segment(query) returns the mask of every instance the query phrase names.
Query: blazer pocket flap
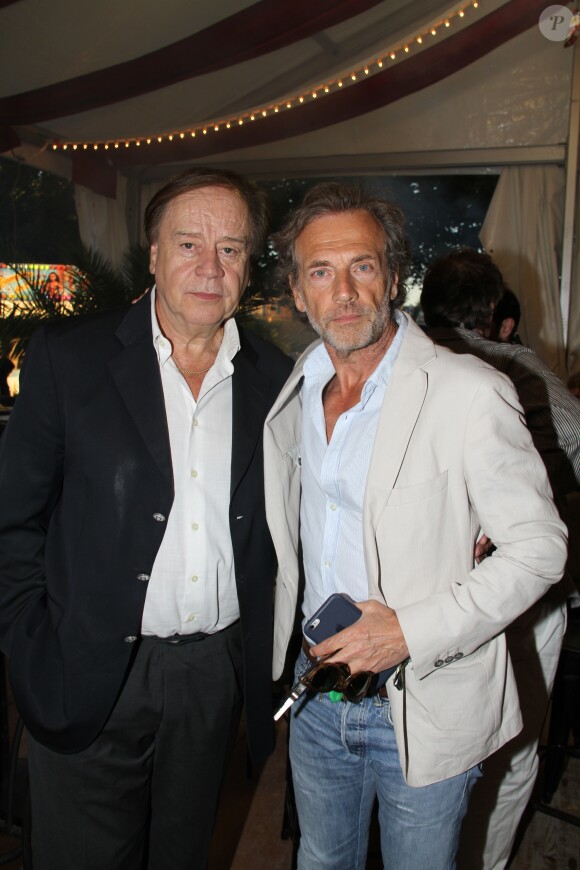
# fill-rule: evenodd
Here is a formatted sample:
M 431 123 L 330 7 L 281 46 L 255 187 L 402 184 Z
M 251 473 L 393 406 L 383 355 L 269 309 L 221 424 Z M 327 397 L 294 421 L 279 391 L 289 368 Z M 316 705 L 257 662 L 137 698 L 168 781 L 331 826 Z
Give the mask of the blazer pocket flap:
M 447 469 L 435 478 L 424 482 L 406 486 L 397 486 L 391 491 L 387 503 L 388 507 L 414 503 L 424 501 L 446 490 L 447 488 L 448 474 Z

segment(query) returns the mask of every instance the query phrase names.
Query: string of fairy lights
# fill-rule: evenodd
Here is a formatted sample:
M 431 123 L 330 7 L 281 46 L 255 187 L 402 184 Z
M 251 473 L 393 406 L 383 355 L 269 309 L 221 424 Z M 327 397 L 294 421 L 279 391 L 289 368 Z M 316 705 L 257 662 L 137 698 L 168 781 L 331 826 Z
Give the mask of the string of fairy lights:
M 56 141 L 51 144 L 54 151 L 101 150 L 148 147 L 164 143 L 223 133 L 277 114 L 294 110 L 309 102 L 323 98 L 344 88 L 353 87 L 358 83 L 381 72 L 388 65 L 400 62 L 412 53 L 425 47 L 434 39 L 444 37 L 452 26 L 462 21 L 469 12 L 480 7 L 478 0 L 452 7 L 448 12 L 425 28 L 417 31 L 404 40 L 337 77 L 309 88 L 300 93 L 285 97 L 265 105 L 225 118 L 210 120 L 184 130 L 160 133 L 139 137 L 84 141 Z

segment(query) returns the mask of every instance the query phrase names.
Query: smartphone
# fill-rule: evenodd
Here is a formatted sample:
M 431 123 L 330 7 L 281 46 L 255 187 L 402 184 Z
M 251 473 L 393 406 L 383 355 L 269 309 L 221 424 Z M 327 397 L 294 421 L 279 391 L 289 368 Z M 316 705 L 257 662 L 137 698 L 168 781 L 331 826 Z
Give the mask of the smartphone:
M 317 644 L 356 622 L 362 614 L 360 610 L 349 596 L 344 593 L 335 593 L 330 596 L 304 625 L 303 633 L 307 641 L 313 645 Z
M 346 593 L 335 593 L 330 596 L 304 625 L 303 634 L 307 641 L 313 645 L 319 643 L 356 622 L 362 615 L 361 611 Z M 383 686 L 391 675 L 398 668 L 394 666 L 377 674 L 373 684 L 376 689 Z

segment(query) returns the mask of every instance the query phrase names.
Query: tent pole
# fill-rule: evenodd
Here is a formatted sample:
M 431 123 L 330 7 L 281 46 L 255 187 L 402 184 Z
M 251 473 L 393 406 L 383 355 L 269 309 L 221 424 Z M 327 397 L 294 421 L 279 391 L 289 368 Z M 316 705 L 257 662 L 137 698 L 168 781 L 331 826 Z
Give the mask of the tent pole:
M 580 135 L 580 54 L 574 45 L 573 52 L 571 94 L 568 139 L 567 143 L 564 218 L 560 299 L 564 347 L 567 352 L 569 340 L 568 330 L 570 313 L 572 268 L 573 264 L 575 221 L 579 147 Z

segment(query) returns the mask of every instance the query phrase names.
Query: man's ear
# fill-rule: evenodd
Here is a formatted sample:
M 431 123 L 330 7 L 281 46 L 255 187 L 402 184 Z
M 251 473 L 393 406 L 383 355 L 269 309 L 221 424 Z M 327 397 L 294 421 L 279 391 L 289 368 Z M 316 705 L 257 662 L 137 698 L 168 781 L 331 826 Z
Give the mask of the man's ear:
M 151 274 L 155 275 L 155 269 L 157 254 L 157 244 L 153 243 L 150 247 L 149 264 L 149 270 Z
M 396 298 L 398 291 L 398 285 L 399 277 L 397 273 L 393 279 L 391 286 L 389 295 L 392 302 Z
M 303 297 L 299 288 L 295 282 L 291 277 L 289 280 L 290 288 L 292 292 L 296 308 L 300 313 L 305 313 L 306 309 Z
M 508 317 L 502 321 L 498 331 L 498 340 L 501 342 L 505 342 L 509 341 L 514 331 L 515 327 L 515 319 Z

